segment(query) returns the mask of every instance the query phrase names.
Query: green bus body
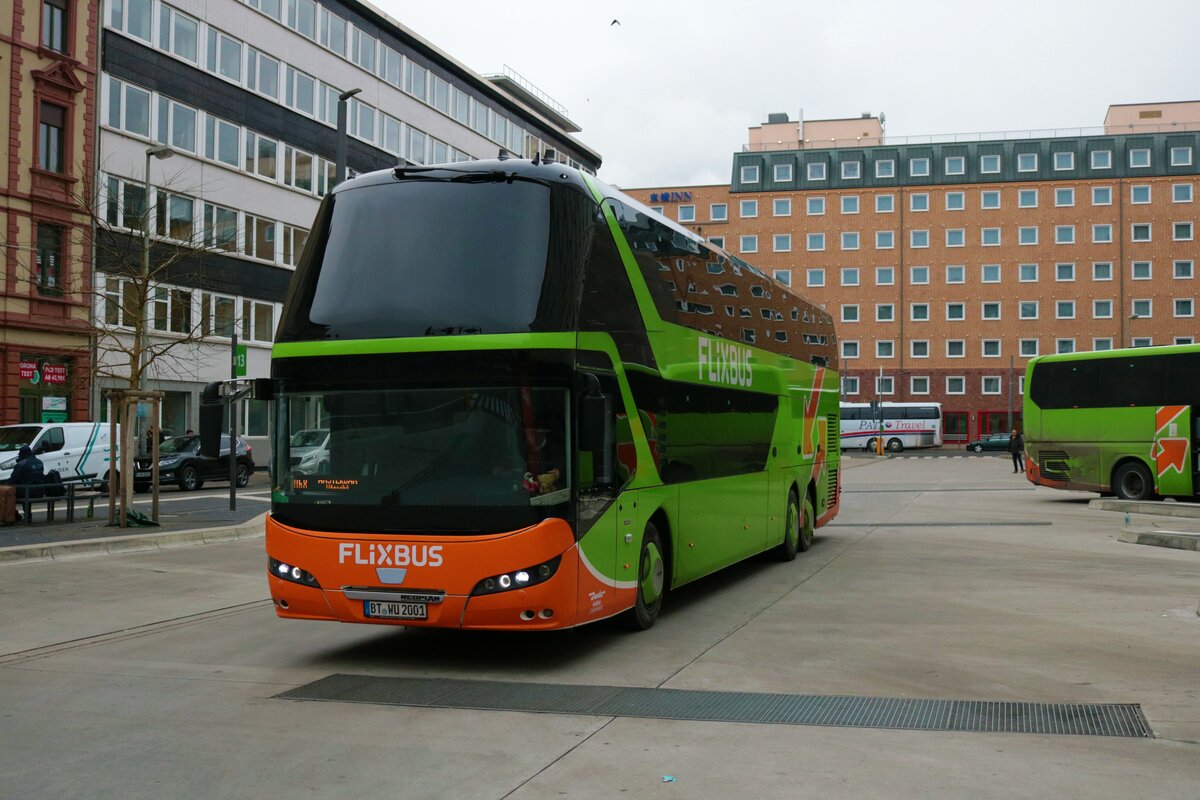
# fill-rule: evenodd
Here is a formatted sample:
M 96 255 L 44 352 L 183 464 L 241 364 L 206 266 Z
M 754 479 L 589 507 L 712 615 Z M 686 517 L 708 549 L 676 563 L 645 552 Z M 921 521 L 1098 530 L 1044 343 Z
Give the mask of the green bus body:
M 790 494 L 811 510 L 810 526 L 824 525 L 838 512 L 839 448 L 837 345 L 830 315 L 749 266 L 610 187 L 567 167 L 512 159 L 373 173 L 340 186 L 322 205 L 288 297 L 273 354 L 272 375 L 278 385 L 272 518 L 292 528 L 344 535 L 500 534 L 537 523 L 521 509 L 479 506 L 479 510 L 408 506 L 401 490 L 386 515 L 353 500 L 355 477 L 317 501 L 280 480 L 297 461 L 288 454 L 288 433 L 324 424 L 329 407 L 308 418 L 288 393 L 309 403 L 330 385 L 344 394 L 327 399 L 344 416 L 385 414 L 358 395 L 397 386 L 391 403 L 398 414 L 415 403 L 433 415 L 435 403 L 421 404 L 419 392 L 432 387 L 502 386 L 529 415 L 528 386 L 564 386 L 572 413 L 596 384 L 611 401 L 615 457 L 581 448 L 583 434 L 572 425 L 567 460 L 571 499 L 532 512 L 568 520 L 588 566 L 617 588 L 635 586 L 643 535 L 651 522 L 662 540 L 668 587 L 675 587 L 783 543 Z M 422 203 L 460 209 L 480 227 L 478 243 L 448 234 L 409 260 L 399 221 L 393 258 L 383 250 L 342 286 L 335 271 L 348 268 L 331 254 L 389 230 L 387 201 L 425 192 Z M 549 242 L 541 285 L 525 291 L 526 279 L 507 261 L 455 278 L 420 274 L 423 259 L 459 263 L 494 242 L 520 262 L 523 252 L 544 252 L 524 239 Z M 354 202 L 379 219 L 367 226 L 338 217 L 338 205 Z M 433 309 L 448 292 L 467 294 L 453 310 Z M 498 416 L 513 415 L 502 400 L 490 399 Z M 382 297 L 373 300 L 361 288 L 367 279 Z M 548 226 L 524 209 L 548 210 Z M 357 291 L 362 311 L 344 312 Z M 479 210 L 462 200 L 485 195 Z M 536 230 L 527 236 L 510 228 L 527 224 Z M 578 270 L 555 267 L 557 261 L 582 264 Z M 389 312 L 384 302 L 412 305 Z M 437 402 L 456 403 L 454 391 Z
M 1131 499 L 1167 497 L 1194 498 L 1200 490 L 1197 416 L 1200 412 L 1200 345 L 1182 345 L 1041 356 L 1029 361 L 1025 380 L 1024 417 L 1028 477 L 1033 483 L 1054 488 L 1090 491 Z

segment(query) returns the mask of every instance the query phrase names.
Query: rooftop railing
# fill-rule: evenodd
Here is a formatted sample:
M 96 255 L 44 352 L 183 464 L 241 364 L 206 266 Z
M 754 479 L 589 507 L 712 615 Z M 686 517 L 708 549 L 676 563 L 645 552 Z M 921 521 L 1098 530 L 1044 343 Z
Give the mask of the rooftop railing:
M 502 73 L 539 101 L 565 118 L 569 116 L 567 109 L 509 66 L 503 65 Z

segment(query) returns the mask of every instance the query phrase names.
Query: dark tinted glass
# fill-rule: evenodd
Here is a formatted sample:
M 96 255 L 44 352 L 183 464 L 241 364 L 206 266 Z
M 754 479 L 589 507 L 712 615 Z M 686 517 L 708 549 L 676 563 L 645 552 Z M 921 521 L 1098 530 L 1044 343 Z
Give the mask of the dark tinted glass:
M 1123 355 L 1109 358 L 1040 363 L 1035 366 L 1031 380 L 1030 397 L 1041 409 L 1181 405 L 1200 404 L 1200 351 L 1168 355 L 1136 356 Z

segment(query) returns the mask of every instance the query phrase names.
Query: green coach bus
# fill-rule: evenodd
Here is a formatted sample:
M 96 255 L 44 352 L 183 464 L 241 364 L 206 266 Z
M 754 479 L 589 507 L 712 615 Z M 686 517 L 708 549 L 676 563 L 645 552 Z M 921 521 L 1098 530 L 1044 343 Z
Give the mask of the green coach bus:
M 1191 499 L 1200 494 L 1200 423 L 1200 345 L 1180 345 L 1040 356 L 1031 360 L 1027 366 L 1024 406 L 1027 476 L 1033 483 L 1054 488 L 1092 491 L 1133 500 L 1157 499 L 1168 496 Z
M 273 351 L 271 383 L 275 404 L 272 504 L 266 534 L 270 589 L 280 617 L 401 625 L 512 630 L 567 628 L 622 614 L 637 629 L 652 625 L 669 590 L 765 550 L 791 561 L 839 509 L 838 346 L 831 317 L 757 269 L 590 176 L 557 163 L 507 159 L 436 166 L 403 165 L 343 183 L 323 202 L 290 289 Z M 290 433 L 313 428 L 328 431 L 319 454 L 290 452 Z

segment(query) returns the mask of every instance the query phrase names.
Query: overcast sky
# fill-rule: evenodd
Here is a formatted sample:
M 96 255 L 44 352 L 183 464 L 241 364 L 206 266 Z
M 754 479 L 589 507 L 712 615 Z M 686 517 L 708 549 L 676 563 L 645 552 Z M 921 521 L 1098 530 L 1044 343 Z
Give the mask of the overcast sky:
M 603 157 L 600 178 L 627 188 L 730 182 L 731 155 L 747 141 L 747 129 L 775 111 L 816 120 L 885 112 L 887 136 L 1099 126 L 1110 103 L 1200 99 L 1200 0 L 907 0 L 808 1 L 804 0 L 609 0 L 603 3 L 560 0 L 546 4 L 466 0 L 370 0 L 412 30 L 480 74 L 498 72 L 507 64 L 565 107 L 583 131 L 575 136 Z

